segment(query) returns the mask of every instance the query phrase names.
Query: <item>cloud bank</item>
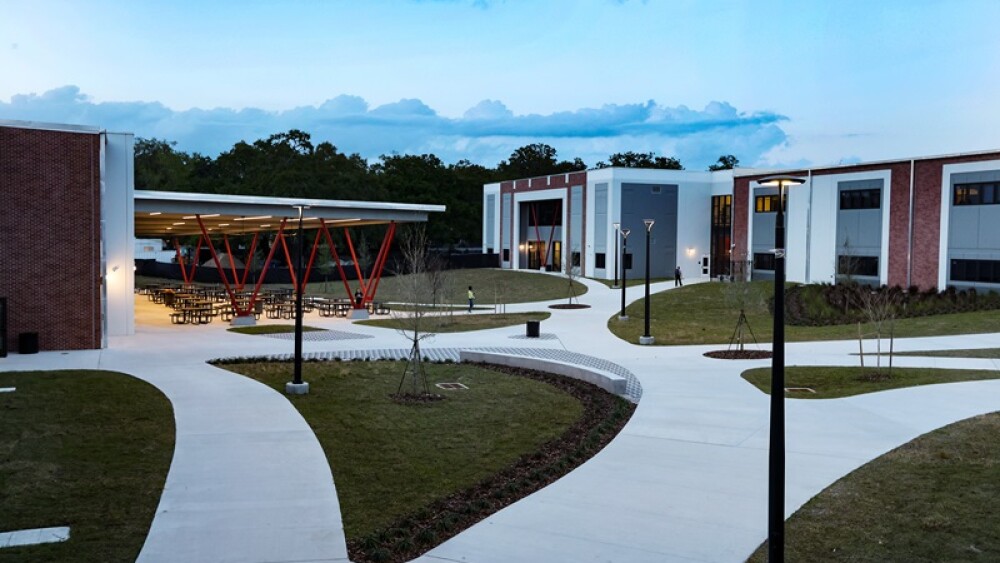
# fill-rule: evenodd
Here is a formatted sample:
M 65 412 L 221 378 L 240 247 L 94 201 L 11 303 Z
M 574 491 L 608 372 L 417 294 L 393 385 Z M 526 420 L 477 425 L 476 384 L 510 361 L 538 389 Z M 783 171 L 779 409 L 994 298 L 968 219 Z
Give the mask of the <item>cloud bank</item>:
M 19 94 L 0 104 L 0 118 L 98 126 L 106 130 L 133 132 L 138 136 L 177 141 L 177 149 L 214 156 L 241 140 L 249 142 L 295 128 L 310 132 L 315 142 L 329 141 L 342 151 L 373 159 L 383 154 L 413 154 L 434 153 L 447 163 L 463 159 L 493 167 L 515 149 L 529 143 L 544 142 L 556 148 L 563 159 L 581 158 L 590 166 L 616 152 L 637 151 L 677 157 L 690 169 L 703 169 L 723 154 L 735 154 L 746 167 L 759 162 L 764 154 L 786 143 L 787 137 L 779 124 L 787 118 L 772 112 L 741 112 L 727 102 L 712 102 L 700 111 L 683 106 L 667 107 L 652 100 L 642 103 L 603 106 L 547 114 L 516 115 L 499 100 L 484 100 L 457 118 L 443 117 L 419 99 L 405 99 L 373 108 L 360 96 L 340 95 L 315 106 L 303 106 L 278 112 L 251 108 L 239 110 L 222 108 L 175 111 L 157 102 L 94 102 L 77 87 L 69 85 L 39 94 Z

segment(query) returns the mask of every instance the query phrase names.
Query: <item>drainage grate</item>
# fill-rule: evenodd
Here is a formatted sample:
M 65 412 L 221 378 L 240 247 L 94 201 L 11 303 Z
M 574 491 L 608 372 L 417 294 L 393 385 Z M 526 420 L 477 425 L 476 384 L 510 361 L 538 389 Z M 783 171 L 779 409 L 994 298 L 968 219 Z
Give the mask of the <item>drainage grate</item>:
M 455 390 L 468 389 L 468 387 L 461 383 L 437 383 L 436 386 L 437 387 L 444 390 Z
M 814 389 L 805 387 L 792 387 L 788 388 L 785 388 L 786 393 L 811 393 L 815 394 L 816 392 Z

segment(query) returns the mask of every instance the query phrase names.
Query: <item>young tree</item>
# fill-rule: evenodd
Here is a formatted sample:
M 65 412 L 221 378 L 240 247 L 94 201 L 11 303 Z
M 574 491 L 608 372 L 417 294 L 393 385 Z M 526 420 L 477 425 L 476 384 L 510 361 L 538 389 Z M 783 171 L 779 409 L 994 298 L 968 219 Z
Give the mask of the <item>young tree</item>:
M 756 339 L 745 314 L 745 310 L 761 303 L 762 296 L 755 286 L 750 282 L 748 274 L 749 266 L 749 261 L 745 260 L 732 261 L 731 282 L 725 285 L 723 292 L 726 304 L 734 311 L 738 311 L 738 320 L 729 344 L 730 351 L 735 344 L 740 352 L 744 351 L 745 344 L 748 340 L 747 335 L 756 343 Z
M 900 291 L 883 286 L 879 289 L 860 287 L 859 296 L 859 303 L 864 316 L 873 327 L 876 340 L 876 363 L 875 372 L 867 375 L 869 379 L 874 380 L 887 379 L 891 378 L 892 355 L 894 335 L 892 329 L 901 299 Z M 881 352 L 882 338 L 885 330 L 889 330 L 889 366 L 888 373 L 884 374 L 881 371 Z M 862 352 L 861 357 L 862 371 L 864 368 L 864 361 Z M 859 339 L 862 336 L 859 329 Z
M 425 339 L 434 335 L 426 331 L 434 290 L 429 282 L 428 238 L 425 227 L 421 225 L 404 231 L 400 239 L 401 258 L 394 269 L 399 281 L 401 293 L 411 311 L 405 312 L 394 311 L 393 316 L 402 321 L 403 327 L 397 330 L 411 342 L 411 350 L 396 393 L 396 398 L 437 398 L 438 395 L 431 394 L 424 367 L 420 344 Z

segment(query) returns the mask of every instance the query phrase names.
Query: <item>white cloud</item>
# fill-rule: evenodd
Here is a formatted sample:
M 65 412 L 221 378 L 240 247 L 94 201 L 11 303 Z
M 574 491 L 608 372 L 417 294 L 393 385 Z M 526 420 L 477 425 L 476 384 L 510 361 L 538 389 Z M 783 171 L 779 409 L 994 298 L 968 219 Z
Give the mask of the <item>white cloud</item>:
M 677 157 L 690 169 L 704 168 L 722 154 L 736 154 L 744 165 L 755 165 L 767 154 L 786 144 L 786 135 L 780 124 L 787 119 L 777 113 L 740 111 L 727 102 L 713 101 L 700 111 L 682 106 L 666 107 L 652 100 L 633 104 L 613 104 L 547 114 L 514 115 L 500 100 L 483 100 L 458 118 L 443 117 L 419 99 L 405 99 L 371 108 L 364 98 L 342 94 L 315 106 L 303 106 L 277 112 L 251 108 L 237 110 L 222 108 L 175 111 L 158 102 L 94 102 L 75 86 L 65 86 L 39 94 L 19 94 L 0 104 L 0 118 L 91 125 L 109 130 L 134 132 L 138 136 L 176 141 L 179 149 L 213 156 L 229 149 L 239 140 L 251 141 L 294 128 L 309 132 L 316 142 L 329 141 L 345 152 L 356 152 L 371 160 L 382 154 L 434 153 L 446 163 L 464 159 L 491 166 L 508 157 L 513 150 L 528 143 L 545 142 L 557 148 L 561 159 L 580 157 L 590 166 L 616 152 L 639 151 Z

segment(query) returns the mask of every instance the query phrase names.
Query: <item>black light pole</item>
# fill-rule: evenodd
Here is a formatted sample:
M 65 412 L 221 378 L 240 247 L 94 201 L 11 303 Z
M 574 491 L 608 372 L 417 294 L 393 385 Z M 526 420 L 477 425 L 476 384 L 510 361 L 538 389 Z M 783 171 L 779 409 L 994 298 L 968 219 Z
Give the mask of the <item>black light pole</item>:
M 784 305 L 785 259 L 784 190 L 786 185 L 797 185 L 805 182 L 802 178 L 783 176 L 773 176 L 759 179 L 757 184 L 778 187 L 777 213 L 775 226 L 774 279 L 775 288 L 774 301 L 772 371 L 770 397 L 768 519 L 768 563 L 784 563 L 785 435 L 784 396 Z
M 654 339 L 650 334 L 650 241 L 651 231 L 655 222 L 653 219 L 644 219 L 646 230 L 645 267 L 645 298 L 644 302 L 645 310 L 645 327 L 644 335 L 639 339 L 639 343 L 643 345 L 653 344 Z
M 619 231 L 622 236 L 621 283 L 621 309 L 619 317 L 619 320 L 624 321 L 628 320 L 628 316 L 625 314 L 627 277 L 627 266 L 625 260 L 627 253 L 627 238 L 630 233 L 630 229 L 620 229 Z
M 308 393 L 308 384 L 302 381 L 302 337 L 303 329 L 302 318 L 303 314 L 302 307 L 304 284 L 304 274 L 303 261 L 305 250 L 303 224 L 303 212 L 309 206 L 295 206 L 298 210 L 298 255 L 296 263 L 295 290 L 295 328 L 294 351 L 294 364 L 293 381 L 285 385 L 287 394 L 303 394 Z
M 614 289 L 618 289 L 618 265 L 619 261 L 618 252 L 618 246 L 620 223 L 616 222 L 612 224 L 615 231 L 615 252 L 614 283 L 612 287 Z

